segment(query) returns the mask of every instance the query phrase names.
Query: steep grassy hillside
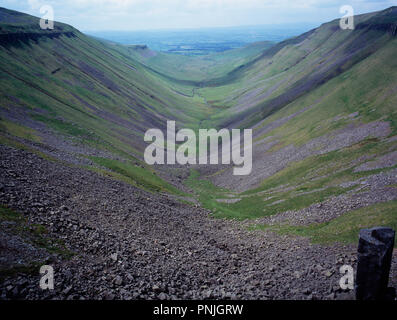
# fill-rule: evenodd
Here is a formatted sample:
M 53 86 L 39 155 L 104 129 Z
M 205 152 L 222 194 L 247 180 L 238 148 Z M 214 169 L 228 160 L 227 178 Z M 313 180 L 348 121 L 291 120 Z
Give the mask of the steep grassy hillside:
M 384 46 L 394 38 L 393 24 L 383 27 L 390 13 L 382 12 L 376 15 L 370 14 L 356 17 L 356 30 L 340 30 L 338 20 L 333 21 L 294 39 L 285 41 L 264 52 L 260 57 L 243 67 L 212 83 L 213 85 L 202 90 L 203 95 L 219 104 L 229 107 L 223 114 L 219 114 L 215 117 L 224 119 L 222 124 L 232 126 L 251 126 L 304 95 L 351 68 L 356 64 L 362 61 Z M 366 22 L 374 18 L 377 23 L 374 25 Z M 231 93 L 224 99 L 224 92 Z
M 54 30 L 44 31 L 40 29 L 38 18 L 5 9 L 0 9 L 0 129 L 2 142 L 22 146 L 35 144 L 34 148 L 47 153 L 46 146 L 71 153 L 78 158 L 74 163 L 90 163 L 87 156 L 97 156 L 128 161 L 141 166 L 142 152 L 144 148 L 143 135 L 148 128 L 164 128 L 168 119 L 176 120 L 183 126 L 194 127 L 203 118 L 207 116 L 208 108 L 203 99 L 180 94 L 167 84 L 167 80 L 160 77 L 129 56 L 87 36 L 72 27 L 56 22 Z M 150 173 L 152 169 L 146 168 Z
M 380 12 L 356 17 L 356 29 L 352 31 L 340 30 L 337 21 L 330 22 L 301 36 L 276 45 L 242 68 L 236 70 L 224 77 L 213 80 L 198 91 L 212 106 L 223 106 L 222 111 L 214 115 L 207 123 L 220 126 L 239 127 L 252 127 L 254 131 L 253 164 L 252 174 L 248 176 L 233 176 L 231 168 L 199 168 L 199 172 L 194 171 L 188 184 L 196 189 L 203 204 L 220 217 L 231 217 L 239 219 L 267 217 L 281 215 L 283 223 L 293 223 L 301 216 L 302 221 L 327 221 L 353 209 L 364 207 L 372 203 L 387 202 L 397 198 L 397 194 L 394 188 L 397 164 L 397 108 L 397 65 L 393 58 L 397 52 L 396 28 L 397 24 L 397 7 Z M 345 228 L 357 227 L 357 217 L 355 213 L 355 220 Z M 324 225 L 319 225 L 314 228 L 319 235 Z M 373 225 L 382 221 L 374 219 L 367 225 Z M 197 181 L 199 174 L 209 180 Z M 390 202 L 390 207 L 396 209 L 395 202 Z M 265 222 L 275 222 L 269 218 Z M 285 228 L 281 230 L 296 230 Z
M 396 25 L 397 7 L 380 12 L 357 16 L 355 30 L 340 30 L 338 20 L 327 23 L 298 37 L 276 44 L 260 43 L 236 50 L 200 57 L 192 57 L 154 52 L 145 46 L 124 46 L 88 37 L 71 27 L 57 23 L 54 31 L 41 31 L 35 18 L 1 8 L 0 57 L 0 87 L 1 95 L 0 122 L 1 142 L 27 149 L 51 160 L 64 161 L 93 170 L 153 192 L 165 191 L 180 195 L 184 193 L 177 189 L 186 174 L 186 168 L 152 168 L 142 163 L 143 133 L 149 128 L 164 128 L 167 119 L 176 120 L 179 127 L 189 127 L 196 130 L 201 127 L 254 128 L 253 171 L 249 176 L 233 176 L 231 167 L 198 167 L 193 169 L 187 183 L 203 205 L 220 217 L 247 218 L 282 217 L 309 213 L 309 219 L 322 223 L 321 203 L 344 203 L 357 198 L 357 206 L 328 210 L 333 219 L 346 211 L 393 200 L 397 197 L 393 187 L 396 167 L 397 135 L 396 95 L 397 67 L 394 57 L 397 51 Z M 164 181 L 160 176 L 174 183 Z

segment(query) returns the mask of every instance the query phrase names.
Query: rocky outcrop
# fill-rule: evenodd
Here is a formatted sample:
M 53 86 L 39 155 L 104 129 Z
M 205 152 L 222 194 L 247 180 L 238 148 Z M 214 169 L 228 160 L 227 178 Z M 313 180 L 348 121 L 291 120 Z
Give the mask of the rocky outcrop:
M 19 33 L 10 33 L 0 34 L 0 46 L 6 47 L 19 46 L 22 44 L 27 44 L 31 41 L 37 42 L 41 38 L 48 38 L 53 39 L 58 38 L 62 36 L 65 36 L 69 38 L 76 37 L 76 34 L 71 31 L 69 32 L 48 32 L 26 33 L 23 32 Z
M 376 227 L 371 229 L 364 229 L 360 231 L 360 236 L 358 250 L 358 260 L 356 286 L 356 296 L 358 300 L 381 300 L 386 298 L 388 290 L 389 275 L 394 244 L 395 232 L 393 229 L 389 228 Z

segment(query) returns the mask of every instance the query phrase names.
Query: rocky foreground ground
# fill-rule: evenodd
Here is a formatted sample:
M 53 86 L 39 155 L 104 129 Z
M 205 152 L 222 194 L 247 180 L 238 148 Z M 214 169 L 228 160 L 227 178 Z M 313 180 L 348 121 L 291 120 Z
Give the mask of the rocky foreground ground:
M 29 225 L 43 225 L 46 230 L 45 237 L 63 242 L 66 251 L 74 253 L 70 259 L 58 253 L 32 245 L 24 236 L 15 232 L 13 222 L 0 220 L 0 269 L 15 269 L 19 265 L 31 264 L 35 266 L 30 273 L 14 273 L 0 280 L 0 299 L 238 299 L 349 299 L 354 297 L 352 292 L 343 292 L 339 286 L 339 267 L 344 264 L 356 265 L 356 247 L 339 245 L 323 246 L 310 244 L 307 239 L 288 236 L 281 236 L 271 232 L 249 231 L 241 222 L 211 218 L 206 210 L 178 202 L 165 195 L 147 193 L 130 185 L 107 178 L 79 167 L 46 160 L 28 152 L 0 145 L 0 203 L 26 215 Z M 39 266 L 44 263 L 53 265 L 55 272 L 55 287 L 53 291 L 44 291 L 39 288 Z M 397 286 L 397 257 L 395 253 L 392 269 L 392 285 Z

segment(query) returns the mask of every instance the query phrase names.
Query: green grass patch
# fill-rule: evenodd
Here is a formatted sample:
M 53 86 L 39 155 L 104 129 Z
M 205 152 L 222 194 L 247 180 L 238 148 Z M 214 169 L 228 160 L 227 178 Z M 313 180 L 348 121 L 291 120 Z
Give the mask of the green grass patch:
M 322 202 L 331 197 L 340 195 L 352 190 L 357 186 L 345 188 L 339 186 L 345 182 L 354 181 L 361 178 L 389 170 L 394 168 L 380 169 L 355 173 L 351 163 L 363 155 L 369 155 L 373 154 L 378 156 L 388 152 L 388 145 L 374 138 L 369 138 L 346 148 L 321 155 L 309 157 L 301 161 L 290 163 L 289 166 L 263 181 L 262 185 L 257 188 L 235 195 L 240 201 L 233 203 L 218 202 L 217 199 L 228 198 L 224 195 L 232 192 L 215 186 L 209 180 L 200 180 L 198 171 L 193 171 L 187 183 L 198 195 L 199 200 L 204 207 L 212 211 L 216 218 L 251 219 L 272 215 L 291 210 L 300 210 L 313 204 Z M 279 186 L 285 186 L 278 191 Z M 363 158 L 363 162 L 368 161 Z
M 144 167 L 128 162 L 124 162 L 105 158 L 97 157 L 88 157 L 97 164 L 108 169 L 112 171 L 111 175 L 116 178 L 133 185 L 151 192 L 165 192 L 184 196 L 188 195 L 157 176 L 154 171 Z M 102 170 L 102 173 L 108 174 L 110 173 Z
M 46 124 L 51 128 L 61 133 L 73 136 L 82 137 L 88 137 L 92 135 L 89 131 L 81 128 L 76 125 L 73 124 L 59 119 L 46 117 L 41 115 L 34 114 L 33 113 L 32 118 L 38 121 L 40 121 Z
M 249 195 L 268 190 L 283 185 L 297 185 L 307 190 L 311 190 L 322 187 L 336 185 L 346 181 L 352 181 L 367 175 L 384 171 L 384 169 L 377 170 L 373 170 L 366 172 L 353 172 L 353 168 L 349 168 L 350 163 L 361 156 L 374 154 L 379 155 L 388 151 L 384 143 L 380 143 L 378 139 L 368 138 L 358 143 L 346 148 L 320 155 L 312 156 L 298 162 L 290 163 L 288 167 L 278 172 L 264 181 L 258 188 L 252 189 L 243 193 L 243 195 Z
M 290 210 L 297 210 L 302 209 L 316 203 L 323 201 L 329 197 L 341 194 L 352 189 L 337 187 L 331 187 L 311 193 L 302 195 L 296 194 L 293 191 L 276 193 L 271 199 L 265 200 L 266 195 L 252 195 L 241 197 L 240 201 L 232 203 L 219 202 L 216 200 L 228 198 L 227 195 L 231 193 L 230 190 L 217 187 L 207 180 L 201 179 L 198 171 L 192 170 L 190 175 L 186 182 L 187 186 L 193 189 L 198 196 L 198 199 L 204 207 L 212 211 L 215 218 L 228 218 L 240 220 L 257 218 L 271 215 Z M 240 198 L 238 194 L 236 198 Z
M 274 231 L 281 234 L 289 234 L 306 237 L 310 238 L 313 243 L 327 244 L 336 242 L 341 243 L 357 243 L 360 229 L 369 228 L 378 226 L 389 227 L 397 230 L 397 201 L 389 201 L 391 202 L 381 203 L 351 211 L 335 219 L 328 222 L 317 224 L 313 224 L 306 226 L 276 225 L 278 226 L 258 225 L 253 228 L 256 229 Z
M 5 120 L 1 119 L 0 122 L 0 131 L 2 131 L 14 136 L 25 139 L 35 142 L 41 142 L 40 138 L 34 130 L 15 123 Z
M 0 205 L 0 223 L 5 222 L 12 222 L 12 225 L 7 226 L 7 231 L 18 236 L 26 242 L 38 248 L 44 248 L 50 253 L 59 255 L 64 259 L 69 259 L 75 254 L 66 247 L 62 240 L 56 239 L 49 237 L 47 229 L 42 225 L 29 223 L 27 217 L 5 206 Z M 9 276 L 19 273 L 29 273 L 37 272 L 39 266 L 46 262 L 45 261 L 41 262 L 33 261 L 27 264 L 9 267 L 0 267 L 0 279 Z
M 28 151 L 46 160 L 51 161 L 58 161 L 57 159 L 46 154 L 42 152 L 13 139 L 13 137 L 4 135 L 0 131 L 0 144 L 1 144 L 12 147 L 17 149 L 24 150 Z
M 0 205 L 0 221 L 12 221 L 17 222 L 26 221 L 22 214 L 18 213 L 13 210 L 12 210 L 7 207 L 3 206 Z

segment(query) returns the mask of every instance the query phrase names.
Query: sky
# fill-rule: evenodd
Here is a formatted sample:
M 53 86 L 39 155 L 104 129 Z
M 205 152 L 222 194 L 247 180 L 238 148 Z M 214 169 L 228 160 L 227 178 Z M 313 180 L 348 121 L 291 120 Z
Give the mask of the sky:
M 120 31 L 170 29 L 179 29 L 213 27 L 269 25 L 307 23 L 311 24 L 316 23 L 320 24 L 343 16 L 340 12 L 341 5 L 352 5 L 355 14 L 359 14 L 384 9 L 397 4 L 397 0 L 0 0 L 0 6 L 38 16 L 43 16 L 40 12 L 40 8 L 44 5 L 52 5 L 54 12 L 54 20 L 69 24 L 83 31 L 98 31 L 109 30 Z

